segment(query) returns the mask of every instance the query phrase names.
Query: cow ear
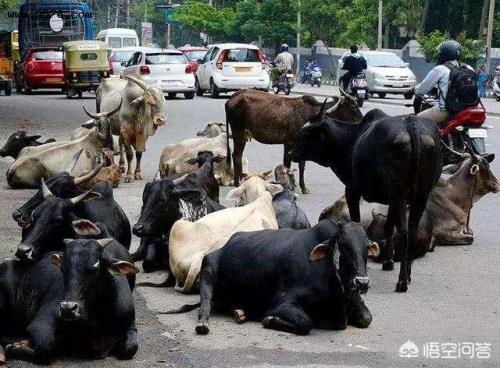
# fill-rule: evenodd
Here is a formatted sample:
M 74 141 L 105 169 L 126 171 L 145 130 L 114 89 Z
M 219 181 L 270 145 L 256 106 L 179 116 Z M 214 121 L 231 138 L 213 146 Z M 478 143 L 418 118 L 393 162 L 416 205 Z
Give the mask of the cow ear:
M 471 166 L 470 170 L 470 174 L 472 175 L 476 175 L 479 171 L 480 168 L 479 167 L 477 164 L 475 164 Z
M 486 159 L 486 160 L 488 163 L 492 163 L 495 157 L 495 154 L 491 153 L 489 154 L 482 154 L 481 156 Z
M 145 101 L 149 104 L 153 106 L 156 106 L 157 104 L 155 98 L 148 92 L 147 91 L 144 95 Z
M 377 242 L 371 242 L 368 246 L 368 256 L 376 258 L 377 257 L 380 255 L 380 249 Z
M 278 193 L 282 192 L 284 189 L 282 185 L 281 184 L 267 183 L 265 185 L 266 190 L 271 193 L 271 194 L 273 197 Z
M 115 262 L 114 262 L 108 266 L 108 270 L 111 274 L 116 276 L 125 275 L 135 274 L 139 272 L 139 269 L 133 264 L 129 262 L 125 261 L 117 261 Z
M 138 97 L 131 102 L 130 104 L 134 106 L 138 105 L 140 103 L 144 100 L 144 96 L 139 96 L 141 97 Z
M 258 176 L 264 180 L 267 180 L 269 176 L 272 172 L 272 170 L 268 170 L 270 171 L 263 172 L 258 174 Z
M 34 141 L 42 137 L 40 136 L 42 135 L 32 135 L 34 136 L 29 136 L 25 138 L 30 141 Z
M 76 220 L 72 222 L 72 227 L 76 234 L 83 236 L 99 236 L 101 232 L 99 228 L 92 222 L 88 220 L 82 219 L 78 220 Z
M 323 259 L 329 256 L 333 253 L 333 249 L 330 244 L 331 240 L 330 239 L 316 246 L 315 247 L 312 251 L 309 256 L 309 261 L 312 262 L 318 261 Z
M 62 267 L 62 257 L 58 254 L 52 254 L 49 259 L 51 263 L 60 268 Z
M 449 175 L 453 175 L 456 171 L 457 172 L 460 167 L 460 165 L 458 164 L 449 164 L 451 165 L 447 165 L 442 168 L 442 173 Z
M 192 158 L 187 160 L 186 159 L 186 163 L 190 165 L 196 165 L 198 162 L 197 158 Z
M 231 190 L 230 190 L 226 196 L 226 200 L 240 200 L 243 193 L 243 187 L 239 187 Z
M 226 157 L 225 157 L 221 155 L 219 155 L 215 156 L 212 160 L 213 162 L 217 162 L 218 163 L 223 161 Z

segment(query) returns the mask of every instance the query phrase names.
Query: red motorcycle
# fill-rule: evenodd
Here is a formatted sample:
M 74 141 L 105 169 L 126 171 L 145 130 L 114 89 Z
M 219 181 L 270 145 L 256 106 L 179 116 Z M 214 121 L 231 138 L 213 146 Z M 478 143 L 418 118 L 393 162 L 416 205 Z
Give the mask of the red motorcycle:
M 486 112 L 482 103 L 475 107 L 471 107 L 451 116 L 443 123 L 439 127 L 442 144 L 445 145 L 453 151 L 464 153 L 469 152 L 483 156 L 487 155 L 486 151 L 487 129 L 483 125 L 486 120 Z M 432 107 L 438 103 L 439 99 L 438 93 L 430 93 L 429 95 L 421 96 L 415 96 L 413 104 L 407 104 L 405 106 L 414 108 L 415 114 Z M 456 162 L 456 157 L 450 150 L 443 146 L 443 164 L 446 165 Z

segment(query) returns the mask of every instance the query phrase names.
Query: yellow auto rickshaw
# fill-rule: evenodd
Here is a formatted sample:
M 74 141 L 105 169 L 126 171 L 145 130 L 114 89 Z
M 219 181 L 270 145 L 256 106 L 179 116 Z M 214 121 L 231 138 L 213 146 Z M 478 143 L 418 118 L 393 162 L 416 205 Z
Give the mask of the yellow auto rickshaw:
M 83 91 L 95 91 L 101 82 L 103 78 L 109 78 L 110 72 L 107 43 L 99 41 L 84 40 L 82 41 L 72 41 L 63 43 L 62 49 L 64 53 L 63 56 L 63 65 L 65 84 L 66 97 L 70 98 L 76 95 L 81 99 Z
M 13 62 L 12 57 L 11 32 L 4 31 L 0 31 L 0 90 L 3 90 L 7 96 L 10 96 L 12 91 Z

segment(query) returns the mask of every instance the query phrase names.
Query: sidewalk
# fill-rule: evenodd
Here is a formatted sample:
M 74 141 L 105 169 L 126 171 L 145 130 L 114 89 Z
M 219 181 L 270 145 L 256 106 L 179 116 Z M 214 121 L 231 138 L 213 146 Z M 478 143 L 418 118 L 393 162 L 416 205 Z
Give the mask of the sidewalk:
M 338 86 L 327 85 L 323 85 L 319 88 L 307 85 L 297 84 L 292 90 L 291 94 L 308 94 L 319 97 L 330 97 L 339 95 L 339 90 Z M 407 103 L 411 103 L 411 100 L 405 100 L 402 95 L 388 95 L 389 98 L 382 99 L 377 97 L 370 99 L 370 102 L 376 104 L 397 105 L 402 106 Z M 496 116 L 500 116 L 500 102 L 498 102 L 492 98 L 483 98 L 482 101 L 486 110 L 488 115 Z

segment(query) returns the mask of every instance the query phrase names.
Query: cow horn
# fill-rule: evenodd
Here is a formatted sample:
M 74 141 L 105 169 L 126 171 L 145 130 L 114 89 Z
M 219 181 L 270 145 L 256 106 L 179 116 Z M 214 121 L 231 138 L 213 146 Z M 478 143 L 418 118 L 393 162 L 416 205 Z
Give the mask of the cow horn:
M 104 166 L 104 162 L 100 162 L 93 170 L 88 173 L 81 176 L 77 177 L 74 178 L 74 183 L 75 185 L 79 185 L 93 178 L 97 175 L 98 175 Z
M 145 91 L 150 87 L 143 81 L 137 78 L 133 77 L 129 75 L 123 75 L 124 78 L 136 84 L 140 87 Z
M 471 157 L 471 155 L 467 153 L 462 153 L 454 150 L 450 147 L 442 140 L 441 141 L 441 142 L 446 149 L 451 153 L 457 156 L 463 158 L 461 159 L 466 159 Z
M 326 111 L 327 114 L 331 114 L 337 110 L 341 103 L 343 99 L 343 97 L 339 97 L 338 100 L 338 102 L 331 108 Z
M 181 183 L 187 176 L 187 174 L 186 174 L 182 176 L 173 180 L 172 183 L 173 181 L 173 185 L 177 185 Z
M 71 203 L 74 205 L 78 204 L 80 202 L 88 196 L 91 192 L 91 190 L 88 191 L 76 197 L 70 199 Z
M 82 106 L 86 114 L 91 118 L 95 120 L 99 120 L 100 116 L 99 115 L 101 114 L 96 114 L 88 112 L 85 106 Z
M 97 239 L 96 242 L 103 248 L 104 248 L 108 245 L 113 241 L 113 238 L 106 238 L 102 239 Z
M 44 179 L 42 177 L 41 180 L 41 187 L 43 195 L 43 198 L 46 199 L 52 196 L 54 196 L 53 194 L 47 186 Z
M 349 95 L 341 88 L 339 88 L 339 91 L 342 96 L 346 97 Z
M 117 108 L 109 112 L 104 113 L 105 116 L 108 117 L 112 116 L 113 115 L 120 110 L 120 109 L 122 105 L 122 100 L 120 97 L 120 102 Z

